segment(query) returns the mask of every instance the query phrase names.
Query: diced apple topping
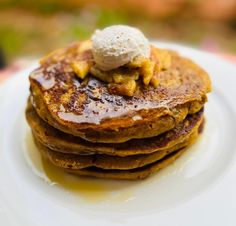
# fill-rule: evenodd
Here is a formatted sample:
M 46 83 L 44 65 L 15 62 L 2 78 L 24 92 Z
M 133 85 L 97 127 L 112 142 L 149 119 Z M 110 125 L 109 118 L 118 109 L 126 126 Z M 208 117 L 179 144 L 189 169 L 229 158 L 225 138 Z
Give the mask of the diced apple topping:
M 78 62 L 73 62 L 71 66 L 72 66 L 73 70 L 75 73 L 79 78 L 84 79 L 89 72 L 91 67 L 91 63 L 87 61 L 76 61 Z

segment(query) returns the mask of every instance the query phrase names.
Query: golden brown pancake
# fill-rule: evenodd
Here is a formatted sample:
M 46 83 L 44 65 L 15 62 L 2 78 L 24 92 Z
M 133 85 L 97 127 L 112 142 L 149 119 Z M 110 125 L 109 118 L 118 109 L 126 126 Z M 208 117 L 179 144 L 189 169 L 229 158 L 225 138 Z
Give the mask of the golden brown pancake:
M 198 135 L 198 128 L 196 128 L 194 132 L 190 135 L 188 139 L 184 141 L 179 143 L 172 147 L 164 150 L 155 152 L 150 154 L 142 154 L 123 157 L 112 156 L 108 155 L 101 154 L 87 155 L 83 155 L 73 154 L 58 152 L 51 150 L 45 146 L 34 136 L 35 143 L 38 148 L 49 160 L 52 163 L 56 166 L 61 168 L 76 169 L 81 169 L 91 167 L 95 167 L 105 169 L 112 169 L 127 170 L 142 167 L 157 161 L 163 158 L 167 155 L 189 145 L 193 143 L 197 139 Z
M 203 109 L 197 113 L 193 115 L 189 115 L 184 121 L 180 123 L 172 130 L 160 135 L 155 137 L 135 140 L 131 140 L 124 143 L 114 144 L 97 143 L 95 144 L 69 134 L 66 134 L 54 128 L 46 123 L 38 116 L 36 112 L 32 106 L 29 101 L 26 111 L 26 117 L 29 124 L 37 140 L 45 146 L 55 151 L 73 154 L 81 154 L 85 155 L 92 154 L 102 154 L 120 156 L 122 157 L 132 155 L 153 153 L 159 151 L 166 151 L 170 149 L 174 146 L 178 144 L 188 140 L 190 135 L 197 130 L 202 121 L 203 117 Z
M 55 61 L 50 61 L 46 62 L 30 74 L 30 79 L 32 99 L 31 100 L 39 116 L 50 125 L 62 131 L 92 142 L 113 143 L 121 143 L 136 138 L 143 138 L 156 136 L 175 127 L 186 118 L 187 114 L 193 114 L 199 111 L 207 100 L 206 95 L 211 89 L 210 80 L 206 72 L 190 60 L 179 56 L 177 53 L 170 51 L 172 62 L 168 70 L 160 72 L 156 75 L 159 81 L 159 85 L 156 89 L 150 86 L 144 87 L 140 87 L 133 97 L 128 97 L 110 94 L 108 90 L 108 84 L 97 79 L 91 76 L 83 80 L 79 80 L 69 66 L 75 59 L 92 60 L 92 55 L 90 50 L 80 50 L 81 43 L 78 43 L 62 50 L 63 56 Z
M 90 167 L 90 168 L 76 170 L 70 169 L 65 169 L 66 172 L 77 175 L 84 176 L 88 176 L 100 178 L 113 179 L 125 179 L 129 180 L 144 179 L 155 172 L 159 171 L 161 169 L 166 167 L 173 162 L 182 154 L 183 154 L 186 149 L 187 148 L 184 148 L 179 150 L 168 155 L 162 159 L 149 165 L 147 165 L 143 167 L 138 168 L 129 170 L 105 170 L 94 167 Z

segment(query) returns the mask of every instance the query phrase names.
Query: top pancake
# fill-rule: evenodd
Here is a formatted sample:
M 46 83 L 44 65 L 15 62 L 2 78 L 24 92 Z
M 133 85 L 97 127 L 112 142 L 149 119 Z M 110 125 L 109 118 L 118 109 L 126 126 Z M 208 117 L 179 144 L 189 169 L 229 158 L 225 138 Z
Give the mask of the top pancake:
M 206 101 L 206 93 L 210 92 L 211 86 L 210 79 L 205 71 L 188 59 L 181 57 L 175 52 L 169 51 L 172 59 L 171 67 L 168 70 L 157 73 L 160 84 L 157 88 L 149 87 L 140 87 L 133 97 L 128 97 L 111 94 L 108 91 L 108 84 L 90 76 L 84 80 L 79 80 L 70 67 L 71 63 L 76 60 L 93 60 L 91 50 L 84 48 L 83 43 L 77 43 L 51 55 L 41 66 L 30 74 L 30 80 L 32 97 L 32 101 L 39 116 L 53 126 L 60 130 L 93 142 L 118 143 L 126 141 L 135 138 L 152 137 L 171 129 L 175 127 L 177 123 L 182 122 L 188 114 L 192 114 L 200 110 Z M 153 60 L 158 61 L 158 59 L 153 58 Z

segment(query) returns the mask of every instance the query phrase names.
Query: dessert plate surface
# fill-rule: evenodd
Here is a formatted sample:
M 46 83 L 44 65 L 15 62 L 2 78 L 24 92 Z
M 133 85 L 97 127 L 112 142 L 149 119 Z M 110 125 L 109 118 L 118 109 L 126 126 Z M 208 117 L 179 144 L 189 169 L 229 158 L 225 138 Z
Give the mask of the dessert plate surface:
M 35 149 L 29 129 L 24 116 L 24 111 L 29 90 L 28 74 L 37 64 L 13 77 L 0 87 L 0 217 L 0 224 L 8 226 L 61 226 L 68 225 L 73 226 L 81 225 L 85 226 L 94 225 L 110 226 L 115 225 L 157 225 L 168 226 L 179 225 L 183 226 L 236 225 L 235 211 L 236 207 L 236 155 L 236 66 L 229 63 L 213 55 L 175 44 L 161 43 L 155 43 L 160 47 L 177 50 L 181 55 L 189 57 L 199 64 L 210 74 L 213 84 L 213 89 L 205 108 L 205 114 L 206 120 L 205 129 L 199 141 L 173 164 L 145 180 L 141 181 L 117 181 L 79 178 L 67 175 L 43 162 Z

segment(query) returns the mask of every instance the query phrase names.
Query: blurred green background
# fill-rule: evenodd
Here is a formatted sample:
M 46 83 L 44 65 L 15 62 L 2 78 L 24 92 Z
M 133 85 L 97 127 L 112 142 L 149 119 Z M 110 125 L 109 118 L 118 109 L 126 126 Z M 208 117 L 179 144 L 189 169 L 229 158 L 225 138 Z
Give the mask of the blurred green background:
M 150 38 L 187 44 L 211 51 L 225 51 L 229 53 L 236 53 L 236 0 L 109 0 L 99 0 L 95 1 L 85 0 L 43 0 L 39 1 L 21 0 L 0 0 L 0 46 L 8 63 L 23 57 L 38 57 L 53 49 L 63 46 L 71 42 L 88 38 L 95 29 L 104 27 L 113 24 L 127 24 L 135 26 L 139 28 Z

